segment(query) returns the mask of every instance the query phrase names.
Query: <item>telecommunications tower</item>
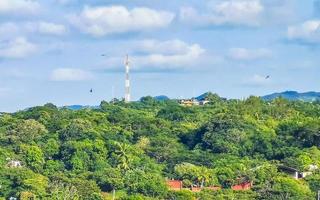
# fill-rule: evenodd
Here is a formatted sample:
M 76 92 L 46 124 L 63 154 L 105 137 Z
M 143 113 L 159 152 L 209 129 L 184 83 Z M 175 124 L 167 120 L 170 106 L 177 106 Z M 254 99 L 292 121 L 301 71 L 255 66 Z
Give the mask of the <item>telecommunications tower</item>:
M 129 103 L 131 99 L 130 90 L 130 82 L 129 71 L 130 73 L 129 58 L 127 54 L 125 61 L 126 78 L 125 81 L 125 102 L 128 103 Z

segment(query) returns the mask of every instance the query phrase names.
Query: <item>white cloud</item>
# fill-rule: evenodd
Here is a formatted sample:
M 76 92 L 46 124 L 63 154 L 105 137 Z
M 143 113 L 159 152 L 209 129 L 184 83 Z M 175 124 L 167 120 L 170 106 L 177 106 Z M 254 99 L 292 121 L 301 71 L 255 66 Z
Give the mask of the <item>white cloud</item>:
M 39 22 L 29 22 L 25 24 L 26 31 L 27 30 L 31 32 L 36 32 L 44 34 L 58 35 L 62 35 L 66 33 L 67 33 L 67 28 L 63 25 L 49 22 L 41 21 Z
M 260 59 L 267 58 L 271 57 L 272 53 L 269 49 L 262 48 L 258 49 L 254 49 L 238 48 L 232 48 L 229 50 L 228 57 L 229 57 L 234 60 L 238 60 L 247 61 L 256 60 Z
M 0 36 L 3 37 L 12 36 L 12 34 L 16 34 L 19 30 L 19 27 L 14 23 L 9 22 L 1 24 L 0 25 Z
M 51 76 L 51 80 L 56 81 L 79 81 L 90 80 L 93 78 L 93 74 L 89 71 L 84 70 L 80 69 L 70 68 L 60 68 L 52 71 Z
M 9 22 L 1 24 L 0 25 L 0 36 L 6 37 L 16 35 L 18 35 L 22 33 L 37 33 L 49 35 L 63 35 L 67 33 L 68 32 L 67 28 L 63 25 L 50 22 L 42 21 L 36 21 L 38 22 L 32 21 L 34 22 L 25 22 L 17 23 Z
M 298 40 L 303 42 L 312 43 L 319 43 L 320 41 L 320 20 L 309 20 L 311 21 L 307 21 L 299 25 L 291 26 L 288 27 L 287 36 L 288 34 L 288 39 L 293 40 Z
M 18 37 L 12 40 L 0 42 L 0 58 L 11 58 L 13 59 L 18 58 L 22 58 L 30 55 L 36 51 L 37 47 L 36 45 L 28 41 L 26 38 L 22 37 Z
M 164 11 L 159 11 L 141 7 L 129 10 L 125 7 L 121 6 L 111 6 L 109 7 L 85 7 L 81 13 L 77 15 L 70 16 L 70 20 L 72 24 L 73 24 L 82 31 L 97 37 L 117 33 L 122 33 L 134 31 L 140 31 L 149 30 L 157 28 L 162 28 L 168 26 L 173 20 L 175 15 L 172 13 Z
M 212 26 L 232 25 L 241 26 L 239 25 L 252 26 L 259 26 L 259 20 L 260 16 L 264 10 L 264 8 L 260 0 L 226 0 L 224 1 L 212 1 L 209 5 L 209 9 L 206 13 L 200 12 L 195 9 L 191 7 L 185 7 L 181 9 L 180 14 L 180 20 L 187 23 L 191 23 L 202 26 L 207 26 L 214 25 Z
M 64 5 L 72 3 L 76 3 L 78 1 L 76 0 L 56 0 L 54 1 L 60 4 Z
M 201 48 L 201 46 L 197 44 L 193 44 L 193 45 L 188 46 L 184 53 L 181 53 L 169 55 L 158 53 L 154 53 L 149 55 L 143 56 L 135 56 L 133 59 L 136 63 L 139 66 L 154 66 L 166 68 L 175 67 L 184 68 L 189 67 L 195 64 L 198 59 L 205 53 L 205 50 Z
M 17 15 L 24 14 L 33 14 L 37 12 L 39 10 L 40 6 L 38 2 L 29 0 L 1 0 L 0 3 L 0 14 L 19 14 Z
M 176 39 L 174 40 L 163 41 L 155 40 L 145 40 L 136 42 L 135 48 L 134 46 L 135 51 L 140 51 L 144 53 L 157 53 L 170 55 L 173 54 L 186 54 L 190 49 L 190 45 L 183 41 Z
M 131 53 L 130 59 L 132 63 L 132 68 L 135 70 L 152 71 L 163 70 L 167 70 L 184 69 L 191 68 L 197 65 L 201 65 L 202 61 L 209 62 L 206 56 L 206 50 L 202 48 L 199 44 L 189 44 L 183 41 L 179 40 L 157 41 L 159 40 L 144 40 L 135 42 L 131 46 L 127 47 Z M 123 63 L 123 57 L 114 57 L 107 59 L 107 66 L 117 66 L 121 63 Z

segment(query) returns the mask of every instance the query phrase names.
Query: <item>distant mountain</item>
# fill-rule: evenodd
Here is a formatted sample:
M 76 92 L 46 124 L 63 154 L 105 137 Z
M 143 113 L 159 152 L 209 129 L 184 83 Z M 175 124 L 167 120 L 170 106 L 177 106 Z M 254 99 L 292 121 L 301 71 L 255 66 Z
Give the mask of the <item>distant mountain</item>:
M 159 95 L 161 96 L 156 96 L 153 98 L 159 101 L 171 100 L 170 99 L 170 98 L 164 95 Z
M 275 99 L 279 97 L 281 97 L 291 101 L 298 100 L 309 102 L 316 101 L 316 100 L 320 100 L 320 92 L 312 92 L 314 91 L 309 92 L 301 93 L 294 91 L 287 91 L 279 93 L 274 93 L 269 95 L 263 96 L 261 98 L 268 101 Z
M 211 94 L 210 92 L 207 92 L 197 97 L 195 97 L 196 100 L 201 101 L 205 100 L 207 97 L 207 96 Z

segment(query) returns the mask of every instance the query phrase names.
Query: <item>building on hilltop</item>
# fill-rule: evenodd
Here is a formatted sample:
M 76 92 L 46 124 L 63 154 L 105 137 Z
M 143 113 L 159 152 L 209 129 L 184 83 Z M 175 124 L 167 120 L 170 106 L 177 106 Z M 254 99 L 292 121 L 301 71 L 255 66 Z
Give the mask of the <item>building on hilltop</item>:
M 207 104 L 211 101 L 209 101 L 206 99 L 202 100 L 198 100 L 194 98 L 190 99 L 183 99 L 179 100 L 179 104 L 183 106 L 187 106 L 188 107 L 193 106 L 197 106 L 201 105 L 202 106 Z

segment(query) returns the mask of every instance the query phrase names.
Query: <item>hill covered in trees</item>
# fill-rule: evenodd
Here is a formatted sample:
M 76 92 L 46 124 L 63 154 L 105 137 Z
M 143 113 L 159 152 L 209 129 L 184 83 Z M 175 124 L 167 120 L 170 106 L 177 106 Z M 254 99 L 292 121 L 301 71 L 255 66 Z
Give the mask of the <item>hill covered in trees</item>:
M 320 148 L 320 102 L 306 103 L 298 101 L 289 101 L 279 98 L 268 102 L 256 97 L 251 97 L 243 101 L 222 99 L 216 95 L 209 94 L 210 103 L 203 106 L 184 107 L 172 100 L 158 101 L 151 97 L 143 97 L 141 101 L 127 104 L 121 101 L 110 102 L 102 102 L 99 108 L 83 109 L 74 111 L 66 108 L 57 108 L 53 103 L 10 114 L 0 114 L 0 199 L 8 199 L 12 197 L 23 199 L 73 200 L 80 199 L 91 200 L 112 199 L 115 194 L 115 199 L 128 200 L 144 199 L 151 200 L 159 199 L 178 200 L 199 199 L 203 200 L 226 199 L 241 199 L 278 200 L 282 199 L 305 200 L 314 200 L 320 187 Z M 216 191 L 207 189 L 194 193 L 189 190 L 172 191 L 167 187 L 166 180 L 182 180 L 185 188 L 214 186 L 223 188 Z M 280 168 L 285 167 L 301 172 L 308 172 L 308 176 L 297 180 Z M 249 191 L 233 191 L 232 186 L 249 181 L 253 186 Z

